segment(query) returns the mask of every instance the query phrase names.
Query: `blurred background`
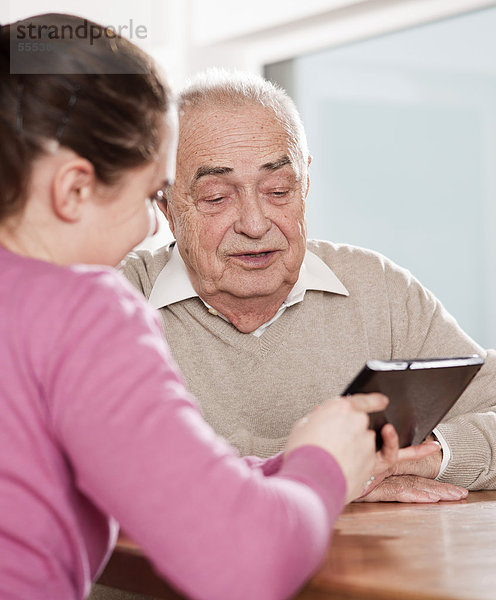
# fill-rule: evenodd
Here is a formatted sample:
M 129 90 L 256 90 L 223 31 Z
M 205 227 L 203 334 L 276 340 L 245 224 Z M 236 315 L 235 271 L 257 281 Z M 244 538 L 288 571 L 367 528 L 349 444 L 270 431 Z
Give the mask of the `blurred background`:
M 313 157 L 307 214 L 309 237 L 356 244 L 378 250 L 407 268 L 441 299 L 465 330 L 482 345 L 496 347 L 496 2 L 469 0 L 304 0 L 139 0 L 100 1 L 95 0 L 0 0 L 0 22 L 4 23 L 42 12 L 74 13 L 113 27 L 152 54 L 178 88 L 193 73 L 212 65 L 257 72 L 285 87 L 301 111 Z M 145 244 L 147 248 L 159 247 L 173 238 L 164 223 L 159 234 Z

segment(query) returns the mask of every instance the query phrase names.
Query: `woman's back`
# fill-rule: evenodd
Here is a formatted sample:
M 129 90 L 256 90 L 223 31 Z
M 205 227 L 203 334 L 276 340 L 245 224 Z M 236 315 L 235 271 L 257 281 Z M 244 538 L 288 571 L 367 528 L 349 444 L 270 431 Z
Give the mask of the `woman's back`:
M 78 354 L 77 337 L 72 344 L 64 332 L 69 324 L 74 336 L 77 332 L 77 307 L 75 303 L 88 277 L 94 277 L 91 272 L 73 271 L 40 261 L 20 257 L 0 248 L 0 362 L 2 375 L 0 379 L 0 443 L 3 450 L 0 454 L 0 514 L 4 517 L 0 528 L 1 598 L 79 598 L 88 591 L 88 576 L 94 578 L 110 548 L 117 531 L 115 524 L 98 509 L 87 497 L 75 490 L 73 469 L 61 449 L 54 418 L 52 391 L 60 385 L 62 358 L 69 353 Z M 80 431 L 90 444 L 92 431 Z M 91 305 L 81 309 L 92 312 Z

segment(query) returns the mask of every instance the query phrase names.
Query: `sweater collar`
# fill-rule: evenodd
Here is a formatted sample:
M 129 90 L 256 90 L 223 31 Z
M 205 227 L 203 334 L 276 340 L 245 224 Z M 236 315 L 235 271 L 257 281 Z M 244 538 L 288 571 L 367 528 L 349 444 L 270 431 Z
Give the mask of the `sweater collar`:
M 194 297 L 199 297 L 193 287 L 189 278 L 185 264 L 174 242 L 169 245 L 168 251 L 170 258 L 165 266 L 159 274 L 153 286 L 149 299 L 150 304 L 157 309 Z M 307 290 L 316 290 L 348 296 L 349 292 L 330 268 L 317 256 L 307 249 L 300 271 L 298 279 L 284 303 L 285 307 L 302 301 Z

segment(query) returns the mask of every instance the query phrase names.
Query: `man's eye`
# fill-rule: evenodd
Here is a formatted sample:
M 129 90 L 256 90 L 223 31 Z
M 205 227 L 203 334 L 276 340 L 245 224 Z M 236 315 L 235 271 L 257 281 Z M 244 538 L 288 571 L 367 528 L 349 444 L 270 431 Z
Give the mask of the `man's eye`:
M 196 204 L 198 211 L 207 214 L 217 214 L 222 211 L 226 209 L 229 205 L 229 196 L 209 196 L 197 200 Z
M 214 196 L 212 197 L 206 197 L 199 199 L 198 204 L 213 205 L 221 204 L 222 202 L 226 200 L 226 196 Z
M 290 198 L 290 194 L 291 190 L 286 188 L 277 188 L 275 189 L 271 189 L 266 192 L 268 198 L 272 198 L 275 201 L 286 201 Z

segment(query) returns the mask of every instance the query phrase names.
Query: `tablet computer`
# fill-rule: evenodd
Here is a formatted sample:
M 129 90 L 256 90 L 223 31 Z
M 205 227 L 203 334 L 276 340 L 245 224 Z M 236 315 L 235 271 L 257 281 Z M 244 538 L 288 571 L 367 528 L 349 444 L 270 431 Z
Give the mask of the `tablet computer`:
M 389 404 L 384 411 L 370 414 L 370 427 L 376 431 L 376 445 L 378 450 L 382 445 L 381 428 L 388 422 L 393 424 L 398 434 L 400 447 L 420 444 L 439 423 L 460 396 L 481 367 L 484 361 L 479 355 L 473 355 L 465 357 L 382 361 L 370 359 L 346 389 L 344 395 L 359 393 L 381 392 L 389 397 Z

